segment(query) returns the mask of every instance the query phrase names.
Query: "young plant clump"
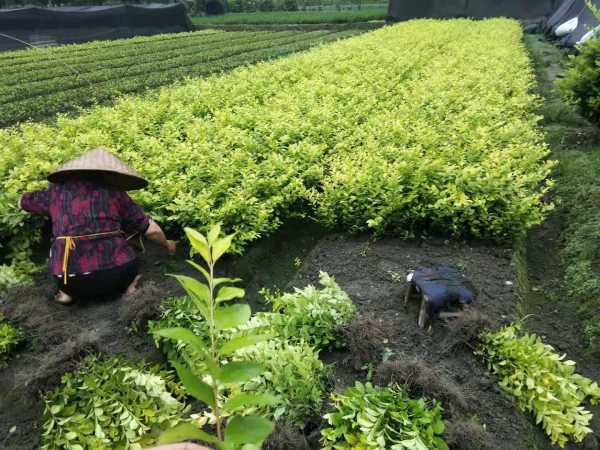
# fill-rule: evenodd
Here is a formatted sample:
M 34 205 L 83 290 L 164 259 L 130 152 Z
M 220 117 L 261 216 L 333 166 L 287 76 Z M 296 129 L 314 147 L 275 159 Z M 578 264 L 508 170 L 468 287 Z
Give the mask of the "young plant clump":
M 333 277 L 324 272 L 320 272 L 319 279 L 322 290 L 310 285 L 303 289 L 296 288 L 294 293 L 288 293 L 278 296 L 266 293 L 267 300 L 272 306 L 274 314 L 268 316 L 267 318 L 274 332 L 284 339 L 296 342 L 305 342 L 319 350 L 339 347 L 343 346 L 342 336 L 338 328 L 350 323 L 356 312 L 356 307 L 346 292 L 341 289 Z
M 62 386 L 46 395 L 44 399 L 45 407 L 41 450 L 75 450 L 109 448 L 122 449 L 138 449 L 156 442 L 157 434 L 180 423 L 187 408 L 181 400 L 185 392 L 174 380 L 174 374 L 159 367 L 125 361 L 119 357 L 102 361 L 93 355 L 84 360 L 81 368 L 75 372 L 65 374 L 62 379 Z
M 320 413 L 323 402 L 323 394 L 326 390 L 331 369 L 319 360 L 317 352 L 310 346 L 305 343 L 291 343 L 282 339 L 274 339 L 236 352 L 235 359 L 246 359 L 254 361 L 260 364 L 265 368 L 265 372 L 258 377 L 240 386 L 242 392 L 272 393 L 279 399 L 272 405 L 265 405 L 257 408 L 261 413 L 280 422 L 302 427 L 310 417 Z
M 483 334 L 479 348 L 476 353 L 484 357 L 488 367 L 492 372 L 500 377 L 500 385 L 503 390 L 514 397 L 518 408 L 523 411 L 533 413 L 537 423 L 541 424 L 553 443 L 563 447 L 568 441 L 581 442 L 591 430 L 588 425 L 593 415 L 582 406 L 587 399 L 593 406 L 600 401 L 600 389 L 596 383 L 587 378 L 575 373 L 575 363 L 556 353 L 552 347 L 544 343 L 540 337 L 534 334 L 521 333 L 520 324 L 513 324 L 498 331 Z
M 0 315 L 0 367 L 4 364 L 14 350 L 24 339 L 23 333 L 18 329 L 12 325 L 3 321 L 2 315 Z
M 436 401 L 429 402 L 423 398 L 416 399 L 410 398 L 405 389 L 397 385 L 385 388 L 375 387 L 369 383 L 364 384 L 357 382 L 354 387 L 349 388 L 342 394 L 331 394 L 336 409 L 325 416 L 330 426 L 322 430 L 322 438 L 323 450 L 401 450 L 405 449 L 428 450 L 447 450 L 448 446 L 441 436 L 445 429 L 445 425 L 441 415 L 442 409 L 440 404 Z
M 319 412 L 322 405 L 323 394 L 330 370 L 319 360 L 317 351 L 305 343 L 291 343 L 279 337 L 238 350 L 226 358 L 233 361 L 250 360 L 260 364 L 264 368 L 264 372 L 248 382 L 241 383 L 234 389 L 238 392 L 247 392 L 272 394 L 277 396 L 277 401 L 272 404 L 245 406 L 238 408 L 237 412 L 257 412 L 278 422 L 292 424 L 298 426 L 304 424 L 307 418 Z M 165 328 L 180 326 L 188 328 L 208 345 L 208 325 L 189 297 L 171 299 L 166 303 L 160 320 L 149 322 L 150 332 L 166 352 L 170 360 L 185 362 L 196 373 L 202 373 L 204 365 L 201 355 L 187 344 L 163 339 L 156 335 L 156 331 Z M 241 328 L 223 331 L 229 335 L 262 332 L 273 332 L 268 320 L 275 315 L 271 313 L 259 313 Z
M 225 360 L 228 356 L 243 348 L 268 340 L 271 335 L 248 332 L 239 332 L 231 336 L 222 332 L 234 329 L 247 324 L 251 317 L 250 307 L 244 303 L 225 304 L 246 295 L 243 289 L 231 286 L 237 279 L 215 277 L 214 269 L 217 262 L 229 249 L 233 239 L 233 234 L 220 238 L 220 224 L 211 227 L 206 236 L 190 228 L 184 230 L 194 250 L 204 261 L 206 268 L 192 261 L 188 262 L 204 276 L 206 283 L 181 275 L 174 275 L 186 291 L 207 325 L 207 343 L 190 329 L 176 327 L 157 330 L 155 335 L 185 343 L 193 349 L 201 363 L 191 368 L 173 361 L 178 374 L 188 393 L 208 406 L 208 411 L 214 420 L 214 435 L 190 423 L 182 424 L 162 434 L 159 443 L 170 443 L 190 439 L 199 440 L 213 445 L 221 450 L 258 449 L 273 430 L 273 423 L 261 416 L 236 414 L 238 408 L 274 404 L 278 399 L 270 394 L 236 392 L 238 386 L 259 376 L 265 370 L 259 364 L 245 360 L 237 361 Z

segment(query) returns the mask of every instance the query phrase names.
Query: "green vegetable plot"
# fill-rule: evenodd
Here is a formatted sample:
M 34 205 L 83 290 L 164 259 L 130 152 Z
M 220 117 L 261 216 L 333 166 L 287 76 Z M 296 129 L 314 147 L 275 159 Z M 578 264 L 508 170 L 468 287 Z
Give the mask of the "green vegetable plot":
M 278 32 L 226 32 L 210 31 L 184 33 L 173 36 L 157 36 L 150 38 L 115 41 L 105 45 L 87 44 L 0 54 L 0 126 L 5 126 L 29 119 L 43 119 L 60 112 L 67 112 L 99 102 L 103 102 L 125 93 L 137 92 L 171 83 L 185 77 L 198 77 L 267 59 L 278 57 L 322 43 L 357 34 L 353 31 L 340 32 L 330 31 L 300 32 L 296 31 Z
M 287 11 L 231 13 L 218 16 L 214 15 L 210 16 L 195 17 L 191 20 L 197 25 L 224 24 L 302 24 L 362 22 L 374 20 L 385 20 L 388 16 L 386 7 L 375 7 L 369 6 L 360 10 L 336 11 L 335 10 L 323 11 L 314 10 L 312 11 Z
M 55 166 L 96 146 L 106 146 L 149 179 L 149 188 L 134 195 L 152 217 L 165 225 L 192 226 L 204 231 L 209 223 L 222 223 L 226 231 L 236 231 L 232 249 L 240 253 L 247 243 L 273 232 L 290 216 L 307 215 L 325 225 L 351 231 L 391 232 L 406 236 L 427 227 L 453 235 L 508 239 L 541 221 L 549 207 L 540 201 L 552 163 L 546 161 L 547 151 L 534 114 L 533 75 L 521 40 L 522 31 L 517 21 L 498 19 L 482 21 L 411 21 L 317 48 L 305 53 L 162 89 L 158 95 L 124 98 L 113 107 L 96 108 L 76 119 L 60 119 L 56 125 L 26 124 L 0 133 L 0 232 L 10 248 L 6 270 L 16 270 L 26 263 L 31 242 L 37 234 L 37 221 L 17 208 L 17 200 L 24 191 L 45 186 L 44 178 Z

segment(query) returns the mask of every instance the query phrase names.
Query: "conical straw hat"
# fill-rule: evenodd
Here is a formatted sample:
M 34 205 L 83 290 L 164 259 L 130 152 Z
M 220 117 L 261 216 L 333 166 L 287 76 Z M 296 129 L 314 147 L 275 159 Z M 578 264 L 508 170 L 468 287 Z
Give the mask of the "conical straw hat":
M 58 168 L 48 176 L 48 180 L 53 183 L 62 182 L 76 176 L 90 176 L 90 179 L 99 179 L 104 183 L 121 190 L 132 190 L 144 188 L 148 184 L 146 180 L 135 171 L 119 159 L 104 148 L 99 147 L 85 153 L 79 157 L 64 164 Z

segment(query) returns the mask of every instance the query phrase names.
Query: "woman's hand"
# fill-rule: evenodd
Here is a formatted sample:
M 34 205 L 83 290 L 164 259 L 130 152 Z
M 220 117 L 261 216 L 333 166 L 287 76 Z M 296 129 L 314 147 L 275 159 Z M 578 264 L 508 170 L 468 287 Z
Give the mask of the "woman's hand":
M 169 255 L 173 256 L 174 254 L 175 256 L 177 245 L 177 241 L 169 240 L 167 240 L 166 243 L 166 247 Z
M 168 240 L 160 226 L 151 218 L 148 228 L 145 233 L 146 237 L 162 246 L 168 251 L 169 255 L 174 255 L 176 250 L 177 245 L 176 241 Z

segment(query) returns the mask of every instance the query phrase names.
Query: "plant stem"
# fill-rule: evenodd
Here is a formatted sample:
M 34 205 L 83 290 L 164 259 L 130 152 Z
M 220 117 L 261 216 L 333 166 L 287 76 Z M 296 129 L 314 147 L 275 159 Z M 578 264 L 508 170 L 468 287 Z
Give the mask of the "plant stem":
M 207 262 L 208 264 L 210 277 L 209 278 L 210 304 L 210 313 L 211 317 L 210 324 L 211 352 L 211 357 L 218 363 L 218 356 L 216 350 L 215 339 L 214 313 L 216 308 L 214 297 L 214 285 L 213 281 L 214 275 L 214 263 L 212 260 L 212 246 L 210 246 L 209 251 L 211 255 L 211 261 Z M 215 403 L 214 413 L 216 420 L 216 426 L 217 436 L 220 441 L 223 441 L 222 432 L 222 423 L 221 412 L 219 402 L 219 396 L 218 381 L 212 376 L 212 386 Z

